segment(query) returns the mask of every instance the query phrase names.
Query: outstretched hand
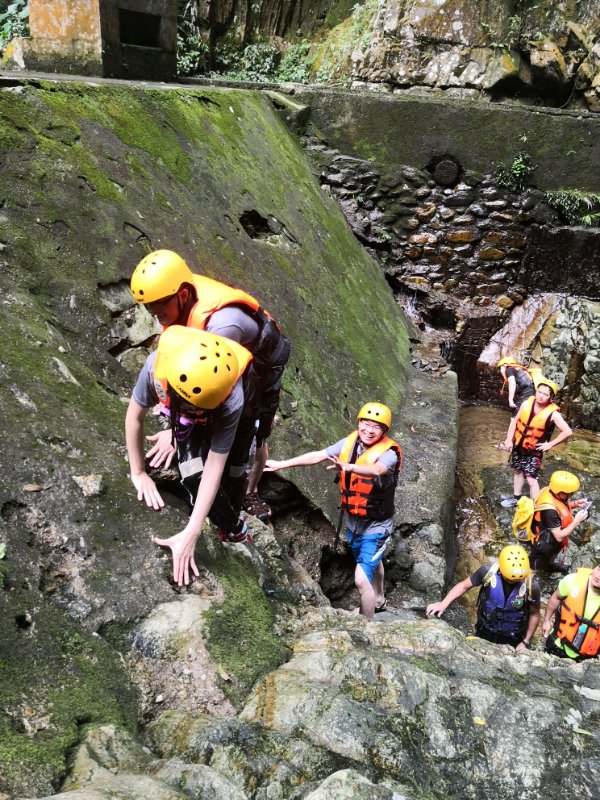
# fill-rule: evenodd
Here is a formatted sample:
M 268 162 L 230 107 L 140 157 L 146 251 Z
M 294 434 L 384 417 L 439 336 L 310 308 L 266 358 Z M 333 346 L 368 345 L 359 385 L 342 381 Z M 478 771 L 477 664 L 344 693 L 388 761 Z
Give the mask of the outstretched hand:
M 327 470 L 336 470 L 338 473 L 351 471 L 352 465 L 346 462 L 341 461 L 338 456 L 328 456 L 328 460 L 331 462 L 329 466 L 326 467 Z
M 150 449 L 146 455 L 150 467 L 159 467 L 163 464 L 165 469 L 169 467 L 172 461 L 176 451 L 172 443 L 172 434 L 170 429 L 161 431 L 156 434 L 146 436 L 147 441 L 154 442 L 154 446 Z
M 166 539 L 155 537 L 153 541 L 156 545 L 170 549 L 173 561 L 173 581 L 179 586 L 190 584 L 190 567 L 195 576 L 199 577 L 199 571 L 194 558 L 194 554 L 197 537 L 185 529 Z
M 282 467 L 283 461 L 280 461 L 272 459 L 267 459 L 264 467 L 263 472 L 274 472 L 279 471 Z
M 438 602 L 430 604 L 426 607 L 426 616 L 434 616 L 441 617 L 441 616 L 445 610 L 445 608 L 442 602 Z
M 145 502 L 148 507 L 158 511 L 163 508 L 165 504 L 152 478 L 145 472 L 141 473 L 130 475 L 131 480 L 137 492 L 137 500 Z

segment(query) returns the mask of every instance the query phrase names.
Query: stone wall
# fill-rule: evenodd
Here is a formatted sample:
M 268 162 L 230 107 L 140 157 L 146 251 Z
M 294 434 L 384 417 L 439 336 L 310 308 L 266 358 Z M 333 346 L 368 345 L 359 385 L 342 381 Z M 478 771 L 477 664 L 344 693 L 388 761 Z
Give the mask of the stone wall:
M 344 153 L 330 144 L 316 128 L 310 128 L 303 139 L 324 188 L 337 200 L 357 237 L 379 262 L 401 305 L 420 329 L 437 343 L 459 377 L 460 395 L 467 400 L 498 401 L 499 380 L 494 361 L 482 356 L 495 332 L 514 329 L 514 339 L 498 355 L 515 351 L 530 359 L 532 352 L 543 366 L 551 369 L 552 337 L 530 329 L 519 315 L 524 303 L 547 291 L 596 301 L 600 296 L 600 279 L 597 266 L 600 253 L 600 232 L 596 229 L 565 225 L 559 213 L 549 206 L 542 191 L 530 187 L 514 192 L 496 170 L 476 172 L 450 153 L 436 154 L 434 147 L 427 163 L 422 168 L 396 162 L 386 151 L 386 159 L 362 158 Z M 597 428 L 591 359 L 567 360 L 564 369 L 553 370 L 555 379 L 569 384 L 564 397 L 574 422 Z M 580 353 L 589 349 L 589 325 L 571 345 L 571 351 Z M 332 114 L 331 108 L 315 115 L 318 122 Z M 346 141 L 357 135 L 350 125 L 345 135 Z M 429 368 L 429 363 L 415 359 L 414 363 Z M 339 127 L 333 125 L 334 141 Z

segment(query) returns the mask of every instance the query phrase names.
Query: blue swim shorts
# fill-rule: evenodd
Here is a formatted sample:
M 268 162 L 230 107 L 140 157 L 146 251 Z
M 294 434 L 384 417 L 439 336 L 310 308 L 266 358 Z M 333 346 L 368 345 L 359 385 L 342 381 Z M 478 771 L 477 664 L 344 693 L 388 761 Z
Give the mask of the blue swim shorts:
M 387 532 L 378 534 L 359 536 L 353 535 L 351 530 L 347 529 L 347 541 L 356 561 L 362 568 L 370 583 L 372 583 L 375 570 L 381 561 L 391 535 Z

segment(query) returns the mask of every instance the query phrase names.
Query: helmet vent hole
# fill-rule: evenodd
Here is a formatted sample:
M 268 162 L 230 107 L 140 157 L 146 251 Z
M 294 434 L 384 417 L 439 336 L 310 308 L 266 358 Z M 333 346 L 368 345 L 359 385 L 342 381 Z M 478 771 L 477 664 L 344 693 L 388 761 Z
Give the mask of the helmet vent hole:
M 202 360 L 206 360 L 207 356 L 200 356 L 199 360 L 204 361 Z
M 195 387 L 192 389 L 192 393 L 197 395 L 200 394 L 202 390 L 201 387 Z
M 213 368 L 213 372 L 216 374 L 218 371 L 218 366 L 216 366 Z
M 231 367 L 228 365 L 226 365 L 227 370 L 230 372 L 231 372 Z
M 187 375 L 185 374 L 181 374 L 180 376 L 180 380 L 183 384 L 184 383 L 187 381 Z

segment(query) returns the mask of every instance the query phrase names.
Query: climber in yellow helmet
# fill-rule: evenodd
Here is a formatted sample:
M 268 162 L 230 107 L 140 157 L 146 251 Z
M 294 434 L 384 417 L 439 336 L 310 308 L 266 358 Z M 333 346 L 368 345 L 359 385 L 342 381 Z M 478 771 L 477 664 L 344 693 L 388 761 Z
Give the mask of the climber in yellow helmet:
M 523 401 L 535 394 L 535 388 L 531 373 L 526 367 L 521 364 L 512 356 L 505 356 L 499 360 L 497 366 L 500 370 L 504 383 L 508 385 L 508 405 L 513 410 L 513 414 L 516 413 Z
M 265 471 L 273 472 L 292 467 L 307 466 L 329 461 L 328 469 L 337 471 L 339 478 L 342 510 L 346 513 L 347 541 L 356 561 L 355 582 L 360 595 L 360 613 L 370 619 L 374 619 L 374 614 L 385 610 L 383 555 L 391 536 L 394 511 L 394 495 L 402 460 L 402 454 L 399 445 L 386 435 L 391 425 L 392 417 L 391 410 L 381 403 L 370 402 L 363 405 L 357 416 L 358 426 L 356 431 L 325 449 L 306 453 L 286 460 L 267 460 Z
M 534 514 L 531 527 L 532 534 L 534 539 L 530 554 L 532 569 L 537 570 L 568 572 L 568 567 L 564 564 L 555 562 L 556 557 L 567 549 L 569 538 L 576 528 L 588 519 L 587 498 L 572 500 L 572 495 L 580 489 L 580 482 L 577 476 L 565 470 L 558 470 L 552 473 L 548 486 L 542 489 L 535 501 Z
M 187 492 L 192 511 L 186 528 L 169 538 L 155 538 L 155 543 L 172 550 L 174 581 L 179 585 L 190 583 L 190 573 L 199 574 L 194 558 L 195 545 L 208 515 L 223 540 L 247 541 L 247 525 L 240 513 L 244 495 L 245 471 L 250 445 L 255 432 L 254 378 L 250 366 L 252 354 L 238 343 L 207 332 L 179 326 L 171 326 L 161 335 L 157 350 L 148 357 L 137 379 L 127 411 L 125 429 L 131 479 L 137 491 L 137 498 L 158 511 L 165 505 L 156 485 L 146 471 L 143 443 L 144 420 L 149 410 L 158 404 L 162 415 L 168 417 L 182 483 Z
M 241 290 L 204 276 L 193 274 L 186 262 L 174 251 L 163 249 L 152 252 L 143 258 L 134 271 L 131 280 L 131 291 L 135 301 L 146 306 L 165 330 L 173 324 L 207 331 L 230 339 L 245 346 L 253 354 L 253 370 L 257 378 L 258 404 L 256 427 L 256 451 L 244 502 L 245 510 L 264 521 L 269 519 L 270 509 L 258 493 L 258 485 L 268 453 L 268 441 L 279 401 L 283 371 L 290 354 L 290 343 L 273 319 L 254 297 Z M 155 437 L 155 444 L 148 454 L 154 466 L 167 462 L 172 453 L 168 435 L 163 433 Z
M 480 586 L 477 604 L 477 619 L 475 631 L 477 636 L 495 643 L 512 645 L 519 651 L 529 647 L 540 620 L 540 588 L 536 580 L 532 579 L 528 555 L 523 546 L 509 545 L 502 549 L 497 560 L 488 562 L 480 567 L 469 577 L 455 585 L 440 602 L 428 604 L 426 611 L 427 616 L 441 616 L 452 602 L 460 597 L 473 587 Z

